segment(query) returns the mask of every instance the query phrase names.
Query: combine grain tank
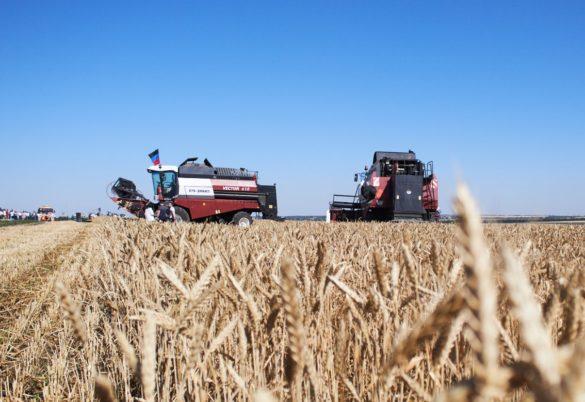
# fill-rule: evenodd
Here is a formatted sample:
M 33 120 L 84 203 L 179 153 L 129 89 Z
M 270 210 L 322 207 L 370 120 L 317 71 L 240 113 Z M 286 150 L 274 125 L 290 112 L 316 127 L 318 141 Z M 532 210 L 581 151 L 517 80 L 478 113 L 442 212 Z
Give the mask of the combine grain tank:
M 378 152 L 374 153 L 372 166 L 363 173 L 356 174 L 354 179 L 358 184 L 355 195 L 334 195 L 328 213 L 330 220 L 335 221 L 346 221 L 365 220 L 388 221 L 398 219 L 414 219 L 439 220 L 438 189 L 438 180 L 433 171 L 433 162 L 424 163 L 417 159 L 414 152 Z
M 198 158 L 188 158 L 178 166 L 162 165 L 153 165 L 147 169 L 152 178 L 154 192 L 159 202 L 171 202 L 175 209 L 177 221 L 212 221 L 236 224 L 242 226 L 249 226 L 253 220 L 251 214 L 255 212 L 260 213 L 264 219 L 277 219 L 278 213 L 277 208 L 276 185 L 261 185 L 257 183 L 257 173 L 243 168 L 234 168 L 214 167 L 207 159 L 202 163 L 197 163 Z M 120 177 L 112 187 L 111 199 L 134 215 L 143 216 L 148 200 L 136 188 L 133 182 Z

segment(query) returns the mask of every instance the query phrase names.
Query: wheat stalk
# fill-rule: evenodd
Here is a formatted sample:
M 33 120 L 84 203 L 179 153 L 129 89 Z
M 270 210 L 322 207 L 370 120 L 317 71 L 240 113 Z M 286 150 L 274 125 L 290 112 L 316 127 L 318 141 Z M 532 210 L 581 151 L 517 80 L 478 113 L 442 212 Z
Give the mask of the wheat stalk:
M 98 401 L 103 402 L 117 402 L 118 400 L 116 397 L 111 383 L 107 377 L 100 375 L 95 378 L 94 384 L 95 390 L 95 396 Z
M 126 358 L 129 367 L 134 373 L 138 373 L 138 360 L 134 349 L 122 331 L 116 331 L 116 336 L 120 350 Z
M 73 300 L 68 292 L 62 283 L 58 282 L 56 285 L 57 292 L 59 296 L 60 301 L 63 308 L 66 316 L 71 323 L 74 331 L 75 336 L 82 345 L 86 343 L 87 339 L 87 335 L 82 322 L 81 315 L 80 311 L 77 305 Z
M 533 291 L 529 281 L 517 257 L 512 254 L 510 250 L 505 249 L 503 254 L 505 263 L 505 267 L 504 278 L 508 295 L 514 306 L 514 314 L 519 319 L 522 338 L 530 354 L 532 360 L 544 379 L 551 385 L 558 385 L 560 381 L 560 376 L 555 355 L 555 351 L 543 321 L 540 306 L 535 299 Z
M 142 359 L 140 372 L 144 398 L 148 402 L 153 402 L 155 399 L 156 377 L 156 322 L 155 318 L 151 312 L 147 312 L 145 318 L 143 330 Z
M 389 361 L 386 366 L 386 375 L 388 375 L 390 369 L 397 365 L 404 365 L 411 358 L 413 354 L 422 349 L 422 343 L 430 340 L 438 333 L 442 332 L 449 328 L 455 318 L 460 312 L 464 305 L 464 301 L 459 293 L 453 293 L 442 299 L 425 314 L 414 326 L 410 331 L 404 333 L 400 337 Z
M 479 391 L 487 396 L 499 395 L 501 389 L 498 358 L 499 354 L 498 345 L 498 332 L 493 323 L 497 318 L 496 311 L 497 293 L 493 277 L 492 265 L 489 251 L 484 239 L 480 213 L 466 186 L 459 184 L 454 207 L 458 215 L 457 236 L 457 248 L 467 276 L 466 299 L 470 314 L 469 324 L 479 342 L 474 351 L 480 366 L 478 367 L 482 385 Z
M 385 296 L 389 296 L 391 292 L 387 279 L 388 274 L 387 273 L 387 268 L 379 252 L 375 251 L 373 254 L 376 278 L 380 292 Z
M 283 290 L 281 296 L 286 319 L 286 328 L 289 340 L 288 346 L 291 354 L 292 362 L 287 379 L 291 384 L 304 367 L 305 363 L 304 359 L 305 353 L 305 334 L 298 293 L 296 279 L 296 269 L 292 262 L 287 258 L 283 258 L 281 266 L 281 282 Z

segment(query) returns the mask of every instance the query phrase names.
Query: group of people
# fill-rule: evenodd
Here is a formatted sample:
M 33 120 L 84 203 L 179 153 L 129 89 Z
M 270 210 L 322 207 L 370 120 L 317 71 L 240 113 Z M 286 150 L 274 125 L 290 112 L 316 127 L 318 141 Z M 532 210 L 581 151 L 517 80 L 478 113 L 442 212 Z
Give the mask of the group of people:
M 159 204 L 149 203 L 146 206 L 144 213 L 145 220 L 149 222 L 157 221 L 166 222 L 175 222 L 176 220 L 175 207 L 169 202 L 163 202 Z
M 150 203 L 146 206 L 144 214 L 146 221 L 176 222 L 176 218 L 175 209 L 171 202 L 163 202 L 159 204 Z M 36 212 L 20 211 L 11 209 L 0 208 L 0 220 L 38 220 L 38 215 Z M 89 219 L 93 218 L 96 214 L 90 212 Z M 106 216 L 116 216 L 118 215 L 108 212 Z M 75 215 L 70 218 L 75 220 Z M 101 215 L 99 212 L 97 216 Z
M 33 212 L 24 211 L 20 211 L 12 209 L 8 209 L 0 208 L 0 219 L 5 220 L 37 220 L 38 218 L 37 213 Z

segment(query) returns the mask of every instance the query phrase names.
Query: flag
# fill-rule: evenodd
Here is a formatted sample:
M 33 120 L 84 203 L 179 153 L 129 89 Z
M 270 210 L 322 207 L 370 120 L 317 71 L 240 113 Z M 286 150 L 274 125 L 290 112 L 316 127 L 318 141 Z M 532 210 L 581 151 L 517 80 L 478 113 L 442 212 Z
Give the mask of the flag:
M 153 165 L 157 166 L 161 164 L 160 163 L 159 151 L 157 148 L 156 150 L 152 152 L 149 154 L 148 155 L 150 158 L 153 164 Z

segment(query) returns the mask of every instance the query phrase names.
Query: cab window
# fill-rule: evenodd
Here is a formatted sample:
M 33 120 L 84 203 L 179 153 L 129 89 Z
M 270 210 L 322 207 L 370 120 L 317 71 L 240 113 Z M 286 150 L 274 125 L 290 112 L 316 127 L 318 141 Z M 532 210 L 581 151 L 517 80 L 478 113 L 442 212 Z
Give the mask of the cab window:
M 178 195 L 177 176 L 176 172 L 170 171 L 164 172 L 152 172 L 153 185 L 154 191 L 155 196 L 159 194 L 159 186 L 160 188 L 160 192 L 164 198 L 172 198 Z

